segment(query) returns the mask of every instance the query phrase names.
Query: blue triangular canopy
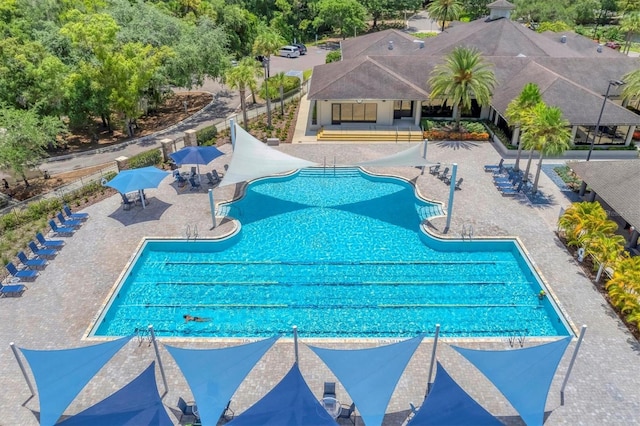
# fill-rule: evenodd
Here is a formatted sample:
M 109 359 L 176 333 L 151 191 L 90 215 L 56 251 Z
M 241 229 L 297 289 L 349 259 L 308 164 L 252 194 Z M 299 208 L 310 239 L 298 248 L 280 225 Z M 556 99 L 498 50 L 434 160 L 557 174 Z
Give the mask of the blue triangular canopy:
M 395 388 L 405 368 L 424 336 L 423 333 L 417 337 L 393 344 L 375 348 L 352 350 L 339 350 L 310 347 L 323 361 L 331 370 L 342 384 L 351 397 L 364 421 L 368 426 L 381 425 L 384 418 L 387 406 Z
M 554 342 L 527 348 L 511 350 L 493 351 L 473 350 L 454 346 L 452 347 L 462 355 L 485 375 L 498 389 L 518 412 L 527 425 L 543 425 L 544 411 L 547 396 L 558 365 L 572 337 L 567 337 Z
M 198 407 L 199 415 L 203 425 L 216 425 L 227 403 L 241 383 L 255 365 L 279 337 L 274 337 L 243 345 L 214 349 L 187 349 L 174 347 L 166 345 L 165 346 L 180 368 L 190 387 Z
M 116 340 L 95 345 L 71 349 L 57 350 L 32 350 L 20 348 L 31 368 L 38 388 L 40 407 L 40 425 L 54 425 L 64 411 L 82 389 L 91 379 L 129 340 L 131 336 L 127 336 Z
M 408 424 L 412 426 L 442 425 L 453 426 L 463 426 L 472 425 L 476 426 L 491 425 L 503 425 L 499 421 L 481 406 L 460 387 L 451 377 L 438 361 L 436 377 L 432 388 L 422 406 Z
M 297 364 L 294 364 L 285 377 L 268 393 L 251 407 L 229 423 L 230 426 L 271 426 L 293 426 L 312 425 L 316 426 L 329 425 L 336 425 L 335 421 L 321 405 L 309 388 L 301 374 Z
M 98 403 L 60 423 L 65 426 L 110 426 L 114 425 L 125 426 L 149 425 L 160 426 L 172 426 L 173 422 L 168 415 L 158 393 L 155 374 L 155 362 L 153 362 L 140 375 L 120 390 Z

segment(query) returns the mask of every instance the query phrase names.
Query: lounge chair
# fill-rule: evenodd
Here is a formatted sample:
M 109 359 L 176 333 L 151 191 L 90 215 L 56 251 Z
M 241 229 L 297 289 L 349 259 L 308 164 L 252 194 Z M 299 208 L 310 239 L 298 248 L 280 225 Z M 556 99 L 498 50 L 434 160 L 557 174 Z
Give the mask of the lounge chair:
M 445 167 L 445 169 L 437 175 L 438 179 L 443 180 L 448 176 L 449 171 L 449 167 Z
M 21 263 L 27 267 L 27 268 L 36 270 L 43 269 L 49 263 L 45 259 L 37 258 L 33 258 L 29 259 L 23 251 L 19 251 L 17 256 Z
M 497 170 L 502 170 L 503 166 L 504 160 L 502 157 L 501 159 L 497 165 L 485 165 L 484 168 L 485 172 L 493 172 Z
M 39 272 L 32 270 L 18 270 L 13 263 L 8 263 L 6 266 L 7 271 L 14 277 L 23 280 L 34 280 L 37 276 Z
M 31 240 L 28 244 L 29 249 L 31 250 L 34 255 L 40 258 L 47 259 L 51 259 L 57 255 L 57 249 L 52 247 L 50 248 L 40 248 Z
M 123 210 L 130 210 L 132 206 L 134 206 L 135 203 L 130 200 L 126 195 L 121 193 L 122 202 L 123 206 Z
M 82 221 L 78 220 L 74 220 L 66 219 L 61 212 L 56 214 L 56 216 L 63 227 L 73 228 L 77 229 L 78 228 L 82 225 Z
M 38 241 L 43 248 L 60 248 L 66 243 L 62 240 L 47 240 L 40 232 L 36 233 L 36 237 Z
M 440 165 L 441 167 L 440 163 L 437 164 L 429 167 L 429 173 L 432 175 L 436 175 L 439 173 Z
M 206 176 L 208 180 L 208 184 L 213 186 L 219 183 L 220 183 L 220 179 L 216 179 L 209 171 L 208 173 L 207 171 Z
M 224 174 L 219 174 L 216 169 L 212 169 L 212 174 L 215 180 L 221 181 Z
M 524 182 L 520 182 L 516 188 L 499 188 L 500 191 L 502 196 L 513 196 L 517 195 L 521 190 Z
M 73 213 L 70 209 L 68 205 L 64 205 L 63 207 L 63 211 L 70 220 L 77 220 L 84 221 L 88 219 L 89 215 L 88 213 Z
M 461 186 L 460 185 L 462 184 L 463 180 L 463 178 L 459 178 L 455 184 L 454 189 L 457 190 L 461 190 Z
M 341 406 L 340 411 L 340 412 L 337 418 L 339 419 L 343 418 L 344 419 L 349 419 L 355 426 L 355 418 L 352 416 L 355 410 L 355 403 L 352 403 L 349 407 L 343 406 Z
M 179 397 L 177 404 L 176 404 L 181 413 L 181 417 L 177 421 L 182 422 L 182 416 L 191 416 L 193 421 L 198 420 L 197 416 L 196 416 L 194 408 L 196 407 L 195 403 L 188 403 L 181 397 Z
M 193 176 L 189 178 L 189 182 L 191 186 L 190 189 L 191 190 L 199 190 L 201 185 L 200 184 Z
M 14 297 L 21 296 L 26 288 L 25 284 L 11 284 L 9 285 L 0 285 L 0 297 Z
M 336 398 L 336 394 L 335 387 L 336 383 L 334 382 L 324 382 L 324 386 L 323 399 L 327 397 Z
M 59 227 L 53 220 L 49 220 L 49 224 L 52 230 L 52 231 L 55 235 L 66 236 L 71 236 L 75 232 L 75 228 L 63 227 Z
M 187 179 L 186 179 L 181 175 L 179 170 L 177 169 L 175 170 L 174 170 L 173 174 L 175 181 L 176 182 L 177 182 L 179 187 L 184 187 L 187 183 Z

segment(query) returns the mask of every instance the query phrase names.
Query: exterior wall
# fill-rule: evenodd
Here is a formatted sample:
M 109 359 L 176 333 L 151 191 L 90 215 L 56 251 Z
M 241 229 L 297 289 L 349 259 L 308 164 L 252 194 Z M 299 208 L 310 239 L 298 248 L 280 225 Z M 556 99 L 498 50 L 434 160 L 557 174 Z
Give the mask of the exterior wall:
M 332 104 L 337 103 L 357 103 L 356 98 L 351 100 L 317 100 L 317 122 L 319 126 L 330 126 L 332 121 Z M 377 119 L 376 123 L 371 123 L 373 124 L 389 126 L 393 125 L 393 100 L 388 100 L 384 101 L 380 100 L 361 100 L 365 103 L 375 103 L 377 106 Z

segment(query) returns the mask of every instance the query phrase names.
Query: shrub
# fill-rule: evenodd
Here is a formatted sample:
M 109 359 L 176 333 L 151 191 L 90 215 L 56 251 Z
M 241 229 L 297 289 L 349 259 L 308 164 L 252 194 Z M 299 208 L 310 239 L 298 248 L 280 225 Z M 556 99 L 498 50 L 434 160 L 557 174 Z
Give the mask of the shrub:
M 340 50 L 336 50 L 330 52 L 326 55 L 325 62 L 328 63 L 340 61 L 342 56 L 341 57 L 341 52 Z
M 132 157 L 128 160 L 128 168 L 132 169 L 144 167 L 151 166 L 158 164 L 162 162 L 162 157 L 160 152 L 157 148 L 149 151 L 136 155 Z
M 436 32 L 419 32 L 415 33 L 412 33 L 411 35 L 417 38 L 423 39 L 425 38 L 429 38 L 437 36 L 439 34 Z
M 211 125 L 213 126 L 206 127 L 197 131 L 196 134 L 197 144 L 201 146 L 206 146 L 215 145 L 215 139 L 217 135 L 217 129 L 215 125 Z

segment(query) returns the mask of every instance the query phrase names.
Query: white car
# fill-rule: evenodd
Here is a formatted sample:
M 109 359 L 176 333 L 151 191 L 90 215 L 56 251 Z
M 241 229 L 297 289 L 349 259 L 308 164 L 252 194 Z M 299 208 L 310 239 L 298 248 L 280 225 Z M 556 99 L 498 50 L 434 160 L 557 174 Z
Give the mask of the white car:
M 300 56 L 300 52 L 298 48 L 294 46 L 288 45 L 281 48 L 279 54 L 281 57 L 294 58 L 298 57 Z

